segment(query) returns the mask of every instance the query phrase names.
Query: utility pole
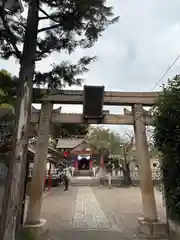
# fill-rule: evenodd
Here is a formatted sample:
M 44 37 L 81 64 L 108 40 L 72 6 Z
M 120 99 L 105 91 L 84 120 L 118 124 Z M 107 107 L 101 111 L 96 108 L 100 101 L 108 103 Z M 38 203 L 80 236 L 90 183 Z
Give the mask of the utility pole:
M 18 108 L 16 112 L 15 131 L 13 145 L 12 156 L 10 161 L 5 189 L 5 194 L 4 194 L 2 210 L 0 226 L 0 240 L 15 240 L 16 236 L 16 226 L 18 226 L 18 220 L 20 220 L 20 216 L 22 211 L 24 190 L 24 180 L 26 176 L 26 171 L 25 171 L 27 162 L 28 136 L 29 125 L 31 110 L 31 103 L 33 83 L 34 70 L 35 66 L 36 54 L 37 37 L 38 27 L 38 22 L 39 0 L 28 0 L 28 13 L 26 31 L 24 40 L 23 53 L 19 52 L 20 56 L 19 89 L 18 97 L 19 101 Z

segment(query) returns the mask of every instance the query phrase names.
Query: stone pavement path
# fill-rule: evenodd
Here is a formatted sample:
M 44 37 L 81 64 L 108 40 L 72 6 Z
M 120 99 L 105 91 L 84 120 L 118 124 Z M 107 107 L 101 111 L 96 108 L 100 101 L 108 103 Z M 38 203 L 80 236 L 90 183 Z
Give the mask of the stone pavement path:
M 48 197 L 44 199 L 42 210 L 42 218 L 45 218 L 53 240 L 79 240 L 79 239 L 83 240 L 87 239 L 94 240 L 107 240 L 111 239 L 116 240 L 137 239 L 135 234 L 136 222 L 137 218 L 141 215 L 141 201 L 139 188 L 115 188 L 111 189 L 95 187 L 71 187 L 66 193 L 61 188 L 56 190 Z M 161 218 L 164 218 L 164 214 L 165 210 L 162 205 L 160 194 L 156 192 L 158 210 Z
M 78 191 L 73 219 L 73 228 L 77 228 L 98 229 L 98 228 L 103 229 L 108 229 L 111 227 L 104 213 L 91 188 L 89 187 L 82 187 L 84 188 L 79 188 Z
M 140 188 L 136 187 L 133 187 L 129 188 L 115 188 L 111 189 L 99 188 L 94 188 L 93 191 L 103 210 L 109 220 L 110 221 L 114 221 L 118 226 L 121 230 L 129 239 L 136 238 L 135 233 L 137 226 L 137 218 L 142 217 L 142 208 L 141 199 Z M 166 214 L 165 209 L 162 204 L 162 197 L 160 193 L 155 190 L 156 203 L 158 214 L 159 219 L 166 222 Z

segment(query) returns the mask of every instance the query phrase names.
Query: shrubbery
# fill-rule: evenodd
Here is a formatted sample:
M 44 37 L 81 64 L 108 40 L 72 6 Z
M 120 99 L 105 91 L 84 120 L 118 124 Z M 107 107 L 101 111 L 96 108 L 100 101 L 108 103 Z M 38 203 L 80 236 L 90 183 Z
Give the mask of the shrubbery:
M 163 87 L 162 95 L 158 99 L 157 104 L 155 109 L 154 136 L 155 143 L 158 150 L 160 151 L 162 159 L 162 164 L 163 178 L 165 190 L 166 201 L 167 207 L 168 217 L 175 221 L 180 223 L 180 75 L 176 75 L 173 79 L 169 80 L 167 86 Z

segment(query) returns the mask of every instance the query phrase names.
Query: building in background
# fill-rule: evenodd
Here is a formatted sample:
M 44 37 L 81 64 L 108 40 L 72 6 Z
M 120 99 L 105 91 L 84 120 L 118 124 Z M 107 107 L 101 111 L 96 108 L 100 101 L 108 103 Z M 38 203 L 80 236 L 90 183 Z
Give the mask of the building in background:
M 55 149 L 50 147 L 48 147 L 48 152 L 46 162 L 45 176 L 44 177 L 45 185 L 48 185 L 49 178 L 51 178 L 51 185 L 53 186 L 57 186 L 58 184 L 58 180 L 59 176 L 57 166 L 59 164 L 61 157 L 62 159 L 62 154 Z M 32 144 L 33 143 L 29 143 L 28 148 L 28 155 L 27 153 L 28 161 L 28 182 L 31 182 L 32 178 L 32 174 L 34 169 L 34 159 L 36 147 L 35 142 Z
M 99 158 L 100 158 L 99 154 L 96 154 L 92 152 L 84 138 L 66 138 L 68 139 L 61 138 L 63 139 L 59 139 L 57 144 L 56 149 L 61 152 L 68 153 L 66 157 L 69 163 L 69 164 L 73 164 L 75 168 L 75 170 L 89 170 L 91 171 L 93 164 L 94 161 L 99 162 Z

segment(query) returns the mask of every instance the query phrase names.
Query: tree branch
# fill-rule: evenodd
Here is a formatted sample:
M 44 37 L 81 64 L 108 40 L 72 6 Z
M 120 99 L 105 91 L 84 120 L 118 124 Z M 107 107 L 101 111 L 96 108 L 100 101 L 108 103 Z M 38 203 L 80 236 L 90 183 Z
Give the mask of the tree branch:
M 43 13 L 46 17 L 39 17 L 39 20 L 50 19 L 55 22 L 58 23 L 59 23 L 59 22 L 55 20 L 53 16 L 50 15 L 45 11 L 41 8 L 39 8 L 39 11 Z
M 37 19 L 41 20 L 45 20 L 50 18 L 47 16 L 43 16 L 45 17 L 40 17 Z
M 26 28 L 26 25 L 25 25 L 21 22 L 10 19 L 7 20 L 10 21 L 13 23 L 19 24 L 21 26 L 25 28 Z
M 5 18 L 4 10 L 3 7 L 0 7 L 0 16 L 5 30 L 6 36 L 7 34 L 6 40 L 14 49 L 16 57 L 19 59 L 21 58 L 21 53 L 16 45 L 16 42 L 14 40 L 15 37 L 11 31 L 11 29 L 10 29 L 8 24 Z
M 38 30 L 38 33 L 46 31 L 53 29 L 54 29 L 60 26 L 60 24 L 56 24 L 51 26 L 43 28 L 42 28 Z

